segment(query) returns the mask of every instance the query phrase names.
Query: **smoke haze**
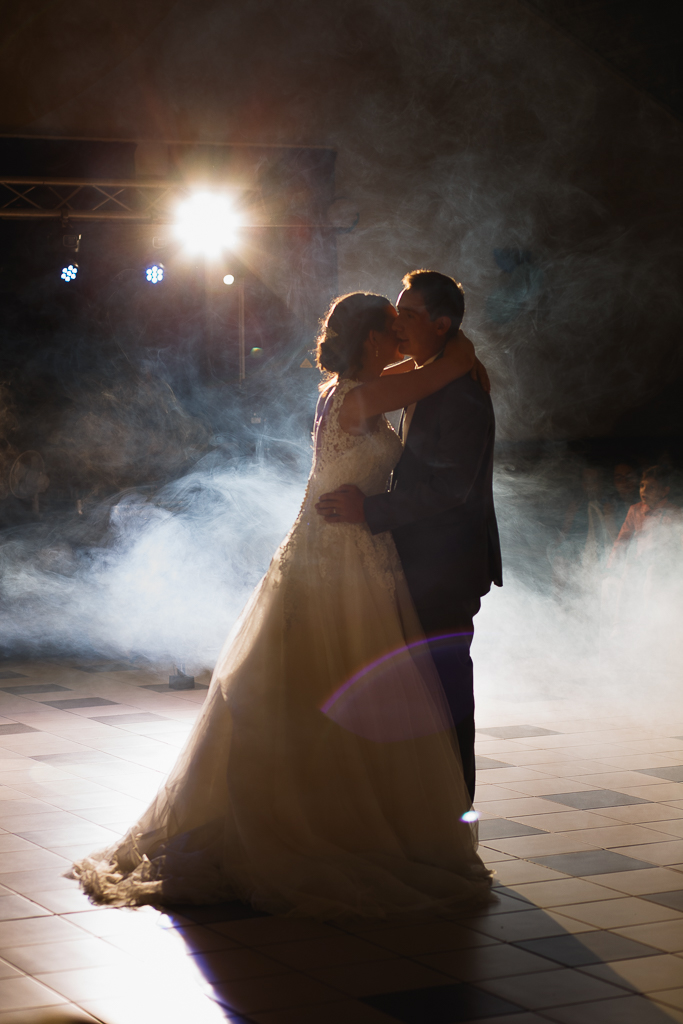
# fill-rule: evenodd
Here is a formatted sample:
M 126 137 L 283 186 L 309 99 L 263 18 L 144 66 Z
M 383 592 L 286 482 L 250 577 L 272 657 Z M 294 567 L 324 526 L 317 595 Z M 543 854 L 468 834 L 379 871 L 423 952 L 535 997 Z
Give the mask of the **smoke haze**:
M 0 644 L 7 653 L 24 656 L 76 655 L 159 665 L 185 664 L 190 674 L 212 668 L 225 637 L 295 518 L 302 497 L 310 448 L 303 442 L 286 468 L 280 461 L 257 457 L 227 460 L 221 452 L 203 458 L 187 476 L 150 494 L 132 490 L 90 510 L 91 521 L 99 517 L 102 541 L 89 547 L 73 543 L 74 532 L 53 522 L 5 531 L 0 544 L 1 603 L 4 610 Z M 552 699 L 585 703 L 597 698 L 616 701 L 622 714 L 650 716 L 679 701 L 681 656 L 680 615 L 683 573 L 683 532 L 679 527 L 664 553 L 665 564 L 651 565 L 607 572 L 604 558 L 586 564 L 580 557 L 558 570 L 562 517 L 577 490 L 570 486 L 579 466 L 565 455 L 550 457 L 531 471 L 502 465 L 496 473 L 495 494 L 505 558 L 505 586 L 485 596 L 476 624 L 474 651 L 478 698 L 483 709 Z
M 300 473 L 254 462 L 246 466 L 223 465 L 213 469 L 200 462 L 191 474 L 149 496 L 134 490 L 97 508 L 106 542 L 91 546 L 73 545 L 74 531 L 39 525 L 6 531 L 0 542 L 1 595 L 5 613 L 0 631 L 1 647 L 27 654 L 54 653 L 184 663 L 203 668 L 211 666 L 229 629 L 295 517 L 303 490 Z
M 425 265 L 458 276 L 467 294 L 467 328 L 490 371 L 501 440 L 558 441 L 558 452 L 512 471 L 499 464 L 496 485 L 507 585 L 484 600 L 475 646 L 481 686 L 493 699 L 504 694 L 582 693 L 599 681 L 605 692 L 642 691 L 641 665 L 664 696 L 677 682 L 678 642 L 671 617 L 680 597 L 671 580 L 648 596 L 643 629 L 615 640 L 603 617 L 604 566 L 578 570 L 559 587 L 552 556 L 578 469 L 561 446 L 566 439 L 636 433 L 631 411 L 681 375 L 683 255 L 679 226 L 683 153 L 680 123 L 518 2 L 344 1 L 332 7 L 306 0 L 278 6 L 268 0 L 226 6 L 207 1 L 153 6 L 137 36 L 112 59 L 74 71 L 72 91 L 47 96 L 52 56 L 19 113 L 5 112 L 5 130 L 85 136 L 328 145 L 338 149 L 337 196 L 329 217 L 356 230 L 339 237 L 339 292 L 363 288 L 396 297 L 403 272 Z M 211 664 L 229 627 L 295 516 L 307 473 L 308 426 L 288 419 L 289 397 L 272 388 L 268 400 L 286 425 L 276 435 L 298 455 L 284 468 L 280 455 L 177 467 L 179 481 L 153 493 L 137 488 L 97 506 L 107 541 L 75 546 L 67 531 L 41 524 L 6 534 L 2 542 L 4 607 L 11 609 L 0 643 L 31 652 L 62 649 Z M 108 419 L 81 391 L 64 437 L 89 435 L 93 448 Z M 180 432 L 184 452 L 206 444 L 169 412 L 157 430 Z M 129 451 L 138 443 L 139 422 L 126 417 L 126 404 L 112 418 Z M 54 44 L 61 53 L 85 49 L 86 39 L 55 23 Z M 647 432 L 656 435 L 681 424 L 661 407 L 648 412 Z

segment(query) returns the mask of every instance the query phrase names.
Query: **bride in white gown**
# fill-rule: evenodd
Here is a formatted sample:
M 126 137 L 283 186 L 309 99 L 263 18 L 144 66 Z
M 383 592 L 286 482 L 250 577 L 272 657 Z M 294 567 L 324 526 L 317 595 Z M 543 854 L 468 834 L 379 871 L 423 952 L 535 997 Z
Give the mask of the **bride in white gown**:
M 202 711 L 175 766 L 150 807 L 117 845 L 75 863 L 71 872 L 94 901 L 119 905 L 205 903 L 240 898 L 268 911 L 326 918 L 348 915 L 382 917 L 421 911 L 444 911 L 460 901 L 487 897 L 491 877 L 476 853 L 476 830 L 462 819 L 470 807 L 454 735 L 433 665 L 427 655 L 416 660 L 421 632 L 390 533 L 372 536 L 366 525 L 327 524 L 313 509 L 319 495 L 351 481 L 368 495 L 384 491 L 402 444 L 382 413 L 425 397 L 473 368 L 474 352 L 464 335 L 449 343 L 442 359 L 416 371 L 381 377 L 383 368 L 397 359 L 392 306 L 382 297 L 359 293 L 339 299 L 328 316 L 318 346 L 319 366 L 336 374 L 317 405 L 313 465 L 301 511 L 225 643 Z

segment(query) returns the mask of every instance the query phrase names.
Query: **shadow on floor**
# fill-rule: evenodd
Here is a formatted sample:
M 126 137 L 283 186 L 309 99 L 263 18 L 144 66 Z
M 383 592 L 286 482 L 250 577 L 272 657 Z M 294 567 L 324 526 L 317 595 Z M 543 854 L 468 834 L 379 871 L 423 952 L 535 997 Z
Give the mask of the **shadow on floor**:
M 443 983 L 420 987 L 395 986 L 397 990 L 363 991 L 344 984 L 339 990 L 339 1001 L 347 1007 L 368 1008 L 358 1019 L 383 1021 L 411 1024 L 461 1024 L 504 1018 L 530 1020 L 529 1013 L 564 1024 L 670 1024 L 679 1018 L 643 995 L 610 966 L 610 962 L 662 955 L 662 951 L 605 930 L 570 934 L 547 913 L 513 891 L 497 885 L 495 903 L 474 912 L 471 908 L 448 916 L 415 922 L 363 924 L 328 922 L 326 926 L 341 934 L 368 940 L 384 948 L 387 957 L 441 971 Z M 231 1021 L 250 1021 L 249 1014 L 281 1009 L 276 1000 L 241 1008 L 242 1016 L 230 1016 L 229 1011 L 240 1013 L 238 997 L 231 1003 L 231 959 L 235 959 L 236 949 L 205 952 L 193 951 L 190 922 L 208 927 L 270 916 L 238 901 L 214 905 L 165 908 L 189 946 L 197 964 Z M 315 1006 L 310 999 L 302 1002 L 300 1021 L 315 1021 Z M 287 922 L 292 924 L 292 941 L 300 938 L 295 919 L 280 918 L 284 930 L 277 942 L 286 942 Z M 317 1003 L 321 1023 L 328 1017 L 333 1004 Z M 308 974 L 305 964 L 295 968 L 315 984 L 320 972 Z M 339 972 L 346 966 L 351 973 L 359 964 L 337 964 Z M 291 1003 L 291 1021 L 299 1020 Z M 267 953 L 267 946 L 259 945 L 259 951 Z M 366 965 L 372 974 L 372 963 Z

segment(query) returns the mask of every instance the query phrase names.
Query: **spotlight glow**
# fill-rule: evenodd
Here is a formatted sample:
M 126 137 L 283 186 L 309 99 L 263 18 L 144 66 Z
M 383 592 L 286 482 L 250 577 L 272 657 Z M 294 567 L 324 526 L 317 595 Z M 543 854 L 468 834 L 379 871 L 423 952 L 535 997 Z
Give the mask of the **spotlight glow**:
M 223 283 L 229 286 L 233 284 L 235 280 L 234 275 L 230 274 L 226 274 L 223 278 Z
M 78 270 L 78 264 L 70 264 L 63 268 L 60 276 L 63 281 L 68 282 L 75 280 L 77 276 Z
M 154 264 L 145 269 L 145 274 L 146 280 L 150 283 L 155 284 L 164 280 L 164 269 L 163 264 Z
M 460 820 L 466 823 L 471 823 L 479 820 L 480 816 L 479 812 L 473 809 L 472 809 L 462 814 Z
M 237 239 L 237 229 L 239 225 L 239 219 L 227 196 L 214 193 L 202 192 L 194 195 L 178 207 L 175 229 L 176 237 L 183 242 L 188 252 L 215 258 L 225 249 L 234 245 Z

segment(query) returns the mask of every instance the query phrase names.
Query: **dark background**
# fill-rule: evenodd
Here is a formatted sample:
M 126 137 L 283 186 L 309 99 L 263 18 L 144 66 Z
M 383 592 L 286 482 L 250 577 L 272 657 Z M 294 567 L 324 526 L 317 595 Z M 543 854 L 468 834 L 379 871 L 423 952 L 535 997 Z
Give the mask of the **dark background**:
M 333 150 L 241 147 L 240 165 L 251 164 L 250 188 L 236 191 L 236 201 L 247 224 L 269 207 L 265 227 L 245 228 L 238 253 L 227 251 L 215 260 L 187 256 L 168 224 L 79 221 L 77 199 L 73 219 L 0 219 L 0 375 L 4 416 L 0 431 L 0 471 L 7 480 L 14 460 L 22 451 L 38 451 L 45 460 L 51 488 L 38 501 L 17 499 L 10 486 L 0 506 L 0 521 L 6 526 L 106 498 L 128 488 L 158 486 L 185 473 L 207 452 L 218 448 L 226 457 L 262 453 L 265 434 L 276 446 L 278 435 L 305 434 L 315 399 L 314 373 L 299 368 L 310 347 L 315 318 L 336 290 L 336 231 L 326 226 L 326 214 L 335 190 Z M 0 162 L 5 176 L 142 181 L 137 143 L 0 137 Z M 217 185 L 235 186 L 231 147 L 185 147 L 185 156 Z M 239 382 L 239 288 L 222 283 L 226 272 L 243 284 L 247 379 Z M 192 172 L 183 164 L 167 168 L 166 180 L 192 185 Z M 145 267 L 162 263 L 165 280 L 152 285 L 145 278 Z M 63 266 L 77 262 L 78 278 L 65 283 L 60 277 Z M 258 264 L 252 270 L 248 254 L 258 253 Z M 80 234 L 78 253 L 69 247 Z
M 339 239 L 339 290 L 361 287 L 396 295 L 402 272 L 426 263 L 462 279 L 468 295 L 468 325 L 496 374 L 500 436 L 516 439 L 681 433 L 676 381 L 680 378 L 681 288 L 681 33 L 675 3 L 583 2 L 344 0 L 332 7 L 305 0 L 280 5 L 271 0 L 220 4 L 212 0 L 154 0 L 143 8 L 127 2 L 92 4 L 77 0 L 66 9 L 40 0 L 28 0 L 19 8 L 5 4 L 0 127 L 6 134 L 331 148 L 337 152 L 336 191 L 329 217 L 346 226 L 360 214 L 357 230 Z
M 333 7 L 306 0 L 281 5 L 265 0 L 224 5 L 211 0 L 90 5 L 78 0 L 67 9 L 30 0 L 18 8 L 5 4 L 0 120 L 2 168 L 81 169 L 83 173 L 132 173 L 141 146 L 156 173 L 172 173 L 165 143 L 194 148 L 206 165 L 211 146 L 253 148 L 271 190 L 292 196 L 304 171 L 291 154 L 329 154 L 309 216 L 353 232 L 336 235 L 322 270 L 313 259 L 291 288 L 277 267 L 290 244 L 301 253 L 301 239 L 261 243 L 230 258 L 247 275 L 248 346 L 263 347 L 269 359 L 248 363 L 248 387 L 235 394 L 235 297 L 208 289 L 199 267 L 173 275 L 152 295 L 138 271 L 149 255 L 149 232 L 105 225 L 82 228 L 81 276 L 68 296 L 54 277 L 60 233 L 50 224 L 0 224 L 2 243 L 2 364 L 5 383 L 5 433 L 13 451 L 36 446 L 48 462 L 53 484 L 45 499 L 71 501 L 77 493 L 103 495 L 179 475 L 216 436 L 226 452 L 245 453 L 259 444 L 250 422 L 270 416 L 271 438 L 304 437 L 317 381 L 315 371 L 298 369 L 331 290 L 369 289 L 396 296 L 403 272 L 424 264 L 450 273 L 464 282 L 468 303 L 466 326 L 492 374 L 502 456 L 507 466 L 525 469 L 562 456 L 601 463 L 609 474 L 615 460 L 680 462 L 683 419 L 680 397 L 683 261 L 681 223 L 681 33 L 675 4 L 547 0 L 466 2 L 345 0 Z

